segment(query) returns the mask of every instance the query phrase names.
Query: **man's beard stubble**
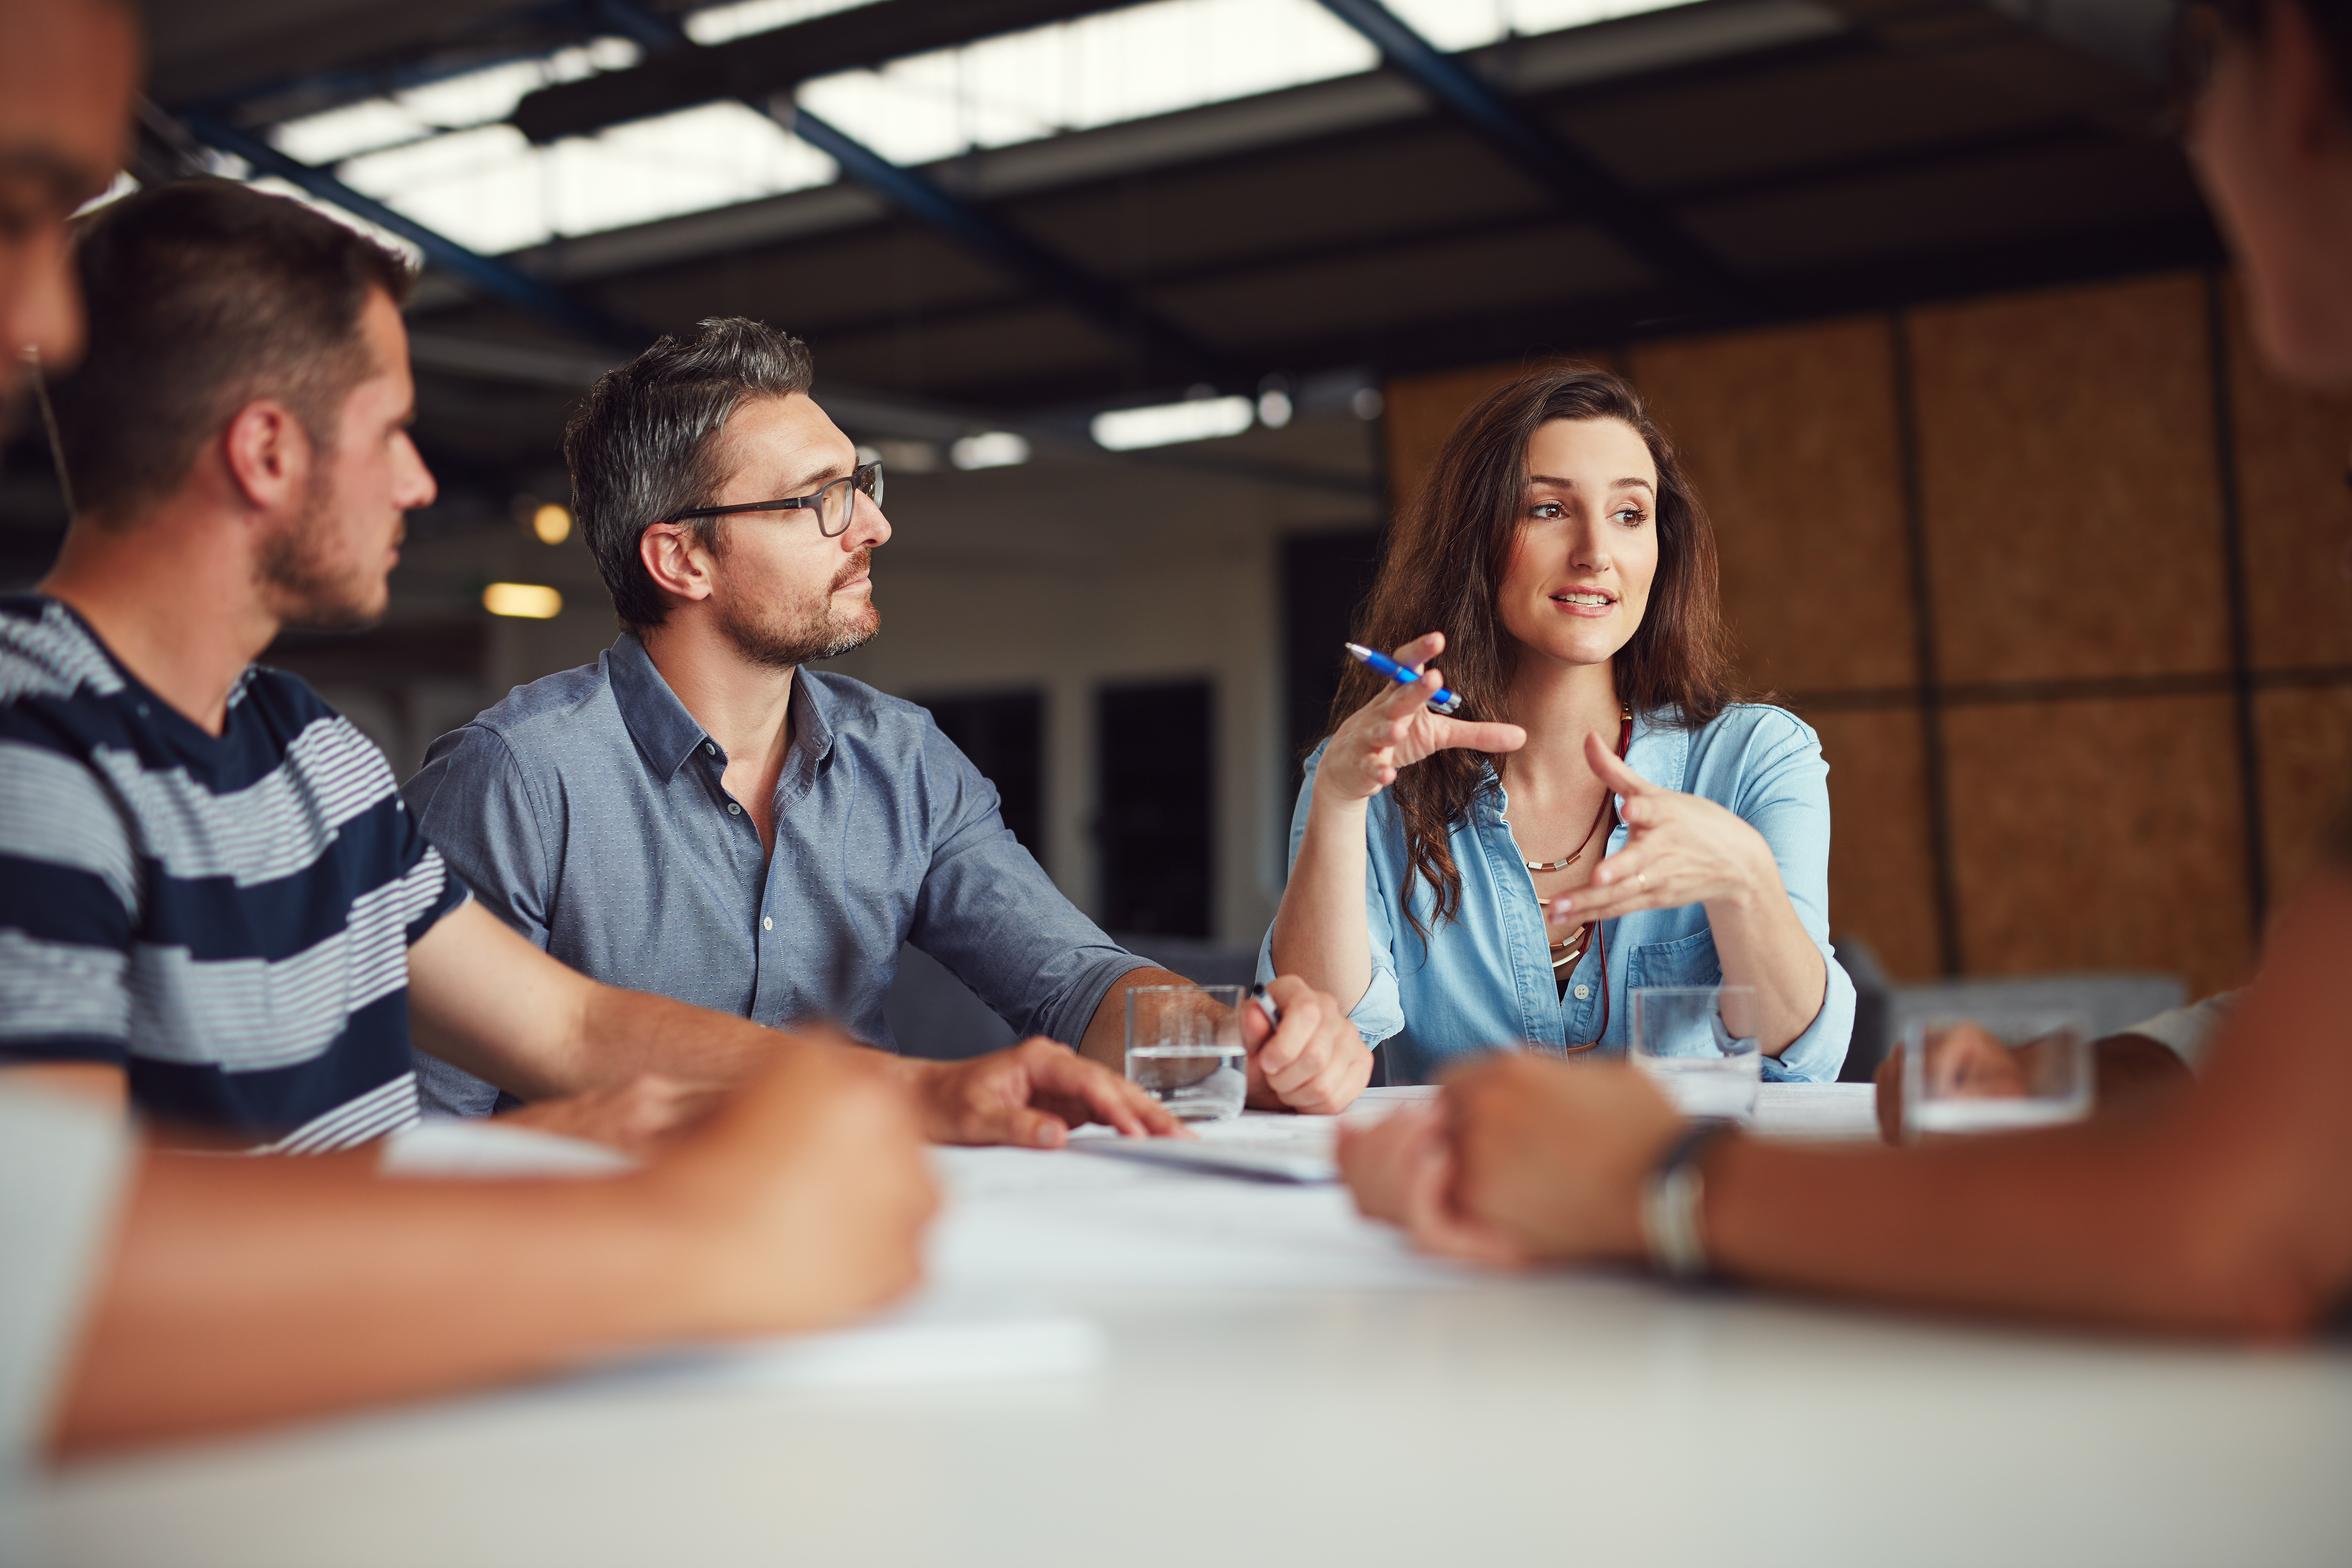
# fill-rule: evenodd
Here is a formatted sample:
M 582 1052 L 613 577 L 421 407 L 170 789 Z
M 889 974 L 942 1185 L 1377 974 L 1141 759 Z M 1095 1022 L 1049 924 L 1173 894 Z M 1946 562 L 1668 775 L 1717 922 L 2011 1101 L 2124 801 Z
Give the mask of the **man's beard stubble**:
M 369 567 L 346 568 L 338 575 L 324 547 L 336 499 L 325 477 L 313 472 L 303 510 L 262 544 L 256 569 L 257 582 L 273 593 L 273 608 L 287 626 L 320 630 L 352 630 L 369 625 L 383 613 L 383 580 Z M 404 538 L 404 519 L 393 537 L 394 547 Z
M 870 595 L 864 607 L 845 615 L 835 615 L 832 598 L 840 587 L 870 569 L 871 547 L 852 556 L 814 602 L 771 610 L 731 601 L 721 610 L 719 626 L 735 647 L 749 662 L 782 669 L 845 654 L 863 645 L 878 631 L 879 613 Z

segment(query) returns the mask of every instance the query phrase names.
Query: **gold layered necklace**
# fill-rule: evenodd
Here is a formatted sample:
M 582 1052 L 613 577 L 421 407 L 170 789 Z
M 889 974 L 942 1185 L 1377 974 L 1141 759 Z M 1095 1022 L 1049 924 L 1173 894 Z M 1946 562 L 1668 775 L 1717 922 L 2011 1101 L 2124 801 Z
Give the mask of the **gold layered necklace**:
M 1545 873 L 1565 869 L 1579 861 L 1605 820 L 1611 817 L 1614 796 L 1606 787 L 1591 827 L 1573 851 L 1568 857 L 1549 862 L 1522 861 L 1529 873 Z M 1551 967 L 1556 971 L 1573 966 L 1580 962 L 1589 947 L 1594 925 L 1589 922 L 1578 925 L 1564 940 L 1548 942 Z M 1621 733 L 1618 754 L 1622 761 L 1629 750 L 1633 721 L 1630 705 L 1621 707 Z M 1538 908 L 1548 907 L 1548 901 L 1538 895 Z

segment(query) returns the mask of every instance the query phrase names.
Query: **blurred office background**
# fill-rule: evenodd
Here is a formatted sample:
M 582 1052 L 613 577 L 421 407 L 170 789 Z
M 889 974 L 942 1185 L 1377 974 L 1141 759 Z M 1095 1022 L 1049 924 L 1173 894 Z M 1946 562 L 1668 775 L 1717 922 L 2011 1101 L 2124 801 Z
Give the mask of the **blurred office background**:
M 409 772 L 431 739 L 520 682 L 595 657 L 615 627 L 568 513 L 557 434 L 585 383 L 658 333 L 721 312 L 761 317 L 814 345 L 819 402 L 887 464 L 894 540 L 876 560 L 883 634 L 835 668 L 927 705 L 1003 791 L 1008 820 L 1077 904 L 1144 947 L 1213 968 L 1262 934 L 1278 897 L 1298 756 L 1317 737 L 1383 524 L 1462 409 L 1522 365 L 1580 357 L 1629 374 L 1688 455 L 1717 523 L 1747 678 L 1818 726 L 1832 768 L 1834 926 L 1895 979 L 2147 971 L 2206 992 L 2240 977 L 2352 750 L 2352 590 L 2334 566 L 2347 533 L 2344 408 L 2280 391 L 2253 364 L 2225 263 L 2167 118 L 2164 0 L 212 0 L 152 7 L 153 90 L 134 166 L 143 181 L 205 169 L 299 193 L 391 235 L 427 268 L 411 310 L 424 448 L 443 494 L 416 517 L 386 622 L 353 637 L 289 637 L 271 657 L 308 676 Z M 22 439 L 0 475 L 0 577 L 21 586 L 47 567 L 65 514 L 40 442 Z

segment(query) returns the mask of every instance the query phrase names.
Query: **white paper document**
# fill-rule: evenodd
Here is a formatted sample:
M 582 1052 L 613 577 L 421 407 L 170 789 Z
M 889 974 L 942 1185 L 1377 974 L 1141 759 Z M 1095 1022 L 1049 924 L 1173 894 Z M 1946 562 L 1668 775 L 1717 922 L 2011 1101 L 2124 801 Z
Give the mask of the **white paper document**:
M 1122 1138 L 1108 1128 L 1092 1125 L 1076 1131 L 1068 1147 L 1082 1153 L 1132 1160 L 1202 1175 L 1309 1184 L 1337 1181 L 1339 1173 L 1334 1153 L 1337 1124 L 1333 1119 L 1252 1112 L 1232 1120 L 1194 1124 L 1192 1140 Z
M 930 1277 L 947 1290 L 1045 1292 L 1059 1288 L 1137 1287 L 1150 1289 L 1450 1289 L 1469 1279 L 1461 1268 L 1413 1256 L 1394 1229 L 1362 1218 L 1343 1185 L 1248 1181 L 1079 1152 L 990 1149 L 940 1149 L 933 1156 L 948 1201 L 929 1239 Z M 1328 1161 L 1337 1126 L 1330 1119 L 1247 1115 L 1207 1129 L 1203 1143 L 1260 1148 L 1265 1154 Z

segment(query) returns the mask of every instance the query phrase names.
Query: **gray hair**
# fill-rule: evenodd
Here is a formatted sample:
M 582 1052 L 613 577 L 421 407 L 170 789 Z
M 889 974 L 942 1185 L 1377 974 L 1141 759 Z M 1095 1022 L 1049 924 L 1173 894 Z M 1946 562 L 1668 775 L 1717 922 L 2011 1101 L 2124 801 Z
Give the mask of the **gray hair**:
M 808 391 L 814 377 L 814 358 L 803 342 L 762 323 L 741 318 L 712 318 L 698 322 L 693 337 L 665 336 L 638 357 L 599 378 L 564 431 L 563 450 L 572 482 L 575 513 L 623 625 L 638 631 L 663 624 L 667 605 L 643 565 L 638 545 L 645 529 L 688 509 L 707 505 L 726 476 L 719 471 L 721 431 L 737 408 L 752 396 L 780 397 Z M 715 538 L 718 518 L 693 521 L 693 533 L 707 545 Z

